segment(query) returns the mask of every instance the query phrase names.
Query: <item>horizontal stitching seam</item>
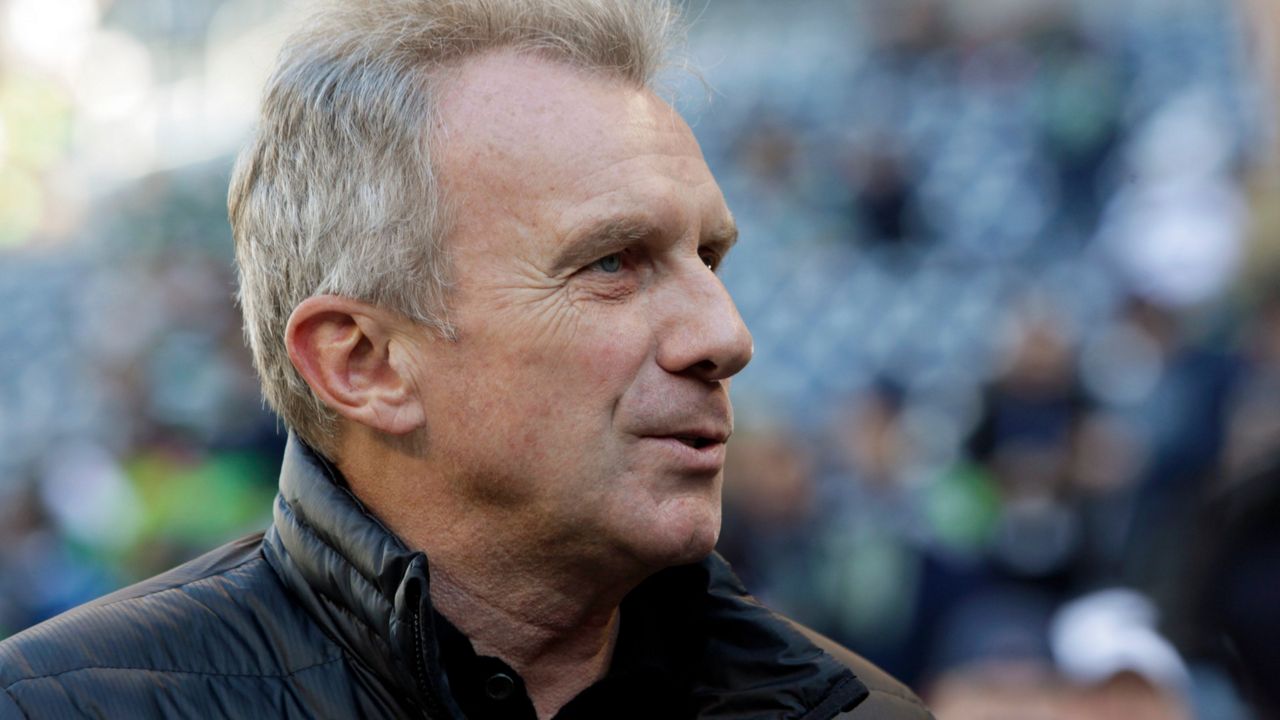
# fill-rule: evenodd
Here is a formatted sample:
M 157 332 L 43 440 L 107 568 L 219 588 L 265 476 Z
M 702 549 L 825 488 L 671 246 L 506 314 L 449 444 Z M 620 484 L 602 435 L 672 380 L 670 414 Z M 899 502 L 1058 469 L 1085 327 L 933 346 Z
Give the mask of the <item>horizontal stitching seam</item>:
M 24 719 L 28 719 L 30 717 L 24 708 L 10 692 L 7 686 L 4 690 L 5 694 L 19 711 Z
M 376 643 L 383 652 L 389 655 L 393 653 L 391 646 L 378 629 L 343 604 L 329 597 L 325 593 L 315 590 L 314 595 L 320 603 L 341 614 L 358 626 L 366 630 L 370 639 Z M 293 566 L 293 572 L 301 572 L 296 560 L 283 548 L 277 551 L 278 560 L 265 559 L 276 574 L 288 593 L 293 594 L 293 590 L 281 575 L 285 568 L 276 568 L 276 562 Z M 328 641 L 342 647 L 347 644 L 344 640 L 331 634 L 327 628 L 320 626 L 320 630 Z M 368 666 L 357 650 L 349 653 L 351 659 L 363 666 Z
M 169 592 L 176 591 L 210 581 L 228 574 L 239 569 L 245 565 L 257 561 L 266 561 L 259 552 L 253 556 L 249 557 L 234 565 L 210 575 L 205 575 L 174 586 L 162 588 L 140 595 L 122 598 L 106 603 L 92 606 L 98 608 L 112 607 L 118 604 L 149 598 Z
M 346 606 L 317 590 L 313 595 L 322 603 L 345 616 L 350 620 L 370 633 L 373 638 L 386 645 L 385 641 L 374 626 L 362 618 Z M 283 553 L 279 562 L 291 564 L 297 572 L 301 572 L 292 556 L 287 553 Z M 321 630 L 331 642 L 337 641 L 321 625 Z M 285 582 L 286 593 L 294 594 L 293 589 Z M 272 568 L 274 572 L 279 572 L 270 559 L 268 563 Z
M 370 635 L 371 639 L 377 642 L 386 652 L 391 653 L 391 648 L 389 642 L 382 636 L 378 629 L 366 621 L 344 606 L 321 594 L 316 596 L 332 609 L 341 613 L 348 617 L 348 619 L 366 630 Z
M 129 671 L 166 674 L 192 675 L 214 677 L 272 679 L 288 679 L 299 673 L 311 670 L 343 660 L 342 654 L 281 674 L 263 673 L 225 673 L 219 672 L 121 666 L 86 666 L 43 675 L 22 678 L 3 688 L 8 695 L 11 689 L 24 682 L 49 679 L 73 673 L 102 670 Z

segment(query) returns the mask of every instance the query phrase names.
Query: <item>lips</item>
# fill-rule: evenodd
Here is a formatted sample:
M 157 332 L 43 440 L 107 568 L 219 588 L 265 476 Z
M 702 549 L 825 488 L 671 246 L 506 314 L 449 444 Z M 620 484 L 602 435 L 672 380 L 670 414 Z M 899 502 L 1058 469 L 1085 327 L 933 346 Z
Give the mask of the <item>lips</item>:
M 657 450 L 659 456 L 667 459 L 663 462 L 683 472 L 690 472 L 700 476 L 718 473 L 723 466 L 727 441 L 732 432 L 727 427 L 719 424 L 681 428 L 669 431 L 659 431 L 644 434 L 642 442 Z
M 640 443 L 654 452 L 653 458 L 661 458 L 663 464 L 700 475 L 716 473 L 723 467 L 726 453 L 726 444 L 733 431 L 732 413 L 726 398 L 714 403 L 691 403 L 681 410 L 661 417 L 651 417 L 631 428 L 631 434 L 639 439 Z
M 674 439 L 687 446 L 694 449 L 702 449 L 712 445 L 725 444 L 731 432 L 714 429 L 701 429 L 699 430 L 683 430 L 667 433 L 655 434 L 654 436 Z

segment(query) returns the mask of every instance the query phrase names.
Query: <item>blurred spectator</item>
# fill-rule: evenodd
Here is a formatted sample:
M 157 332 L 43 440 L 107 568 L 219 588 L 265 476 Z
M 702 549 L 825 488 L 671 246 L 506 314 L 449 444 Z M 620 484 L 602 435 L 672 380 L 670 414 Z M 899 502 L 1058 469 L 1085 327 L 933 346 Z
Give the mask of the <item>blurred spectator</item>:
M 1241 478 L 1263 466 L 1280 447 L 1280 401 L 1280 286 L 1271 283 L 1260 300 L 1251 310 L 1245 324 L 1242 342 L 1245 366 L 1242 380 L 1233 391 L 1230 403 L 1225 455 L 1224 478 Z
M 891 137 L 869 142 L 863 154 L 850 154 L 841 170 L 849 186 L 851 197 L 847 203 L 854 236 L 865 238 L 866 243 L 893 246 L 904 245 L 918 239 L 922 230 L 916 211 L 916 199 L 913 194 L 913 174 L 901 152 L 895 149 Z
M 1153 608 L 1145 598 L 1130 591 L 1112 589 L 1074 600 L 1051 615 L 1048 606 L 1033 596 L 1010 594 L 986 597 L 955 618 L 947 645 L 968 648 L 963 654 L 946 656 L 942 672 L 930 683 L 930 703 L 938 717 L 959 720 L 1000 719 L 1091 720 L 1190 720 L 1192 708 L 1188 698 L 1189 675 L 1177 651 L 1154 628 Z

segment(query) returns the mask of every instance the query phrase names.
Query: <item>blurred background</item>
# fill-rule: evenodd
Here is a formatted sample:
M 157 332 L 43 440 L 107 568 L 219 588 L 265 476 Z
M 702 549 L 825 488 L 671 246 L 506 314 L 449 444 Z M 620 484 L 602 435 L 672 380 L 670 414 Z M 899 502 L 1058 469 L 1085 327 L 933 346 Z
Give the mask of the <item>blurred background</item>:
M 1280 7 L 1269 0 L 695 0 L 689 52 L 705 84 L 680 75 L 670 81 L 737 216 L 743 238 L 722 273 L 756 339 L 756 359 L 733 384 L 739 427 L 731 445 L 722 551 L 763 600 L 864 653 L 924 693 L 940 718 L 1280 718 L 1280 169 L 1274 99 L 1280 70 Z M 298 8 L 275 0 L 0 0 L 0 637 L 266 525 L 284 436 L 262 402 L 239 331 L 224 194 L 233 156 L 252 125 L 259 89 Z

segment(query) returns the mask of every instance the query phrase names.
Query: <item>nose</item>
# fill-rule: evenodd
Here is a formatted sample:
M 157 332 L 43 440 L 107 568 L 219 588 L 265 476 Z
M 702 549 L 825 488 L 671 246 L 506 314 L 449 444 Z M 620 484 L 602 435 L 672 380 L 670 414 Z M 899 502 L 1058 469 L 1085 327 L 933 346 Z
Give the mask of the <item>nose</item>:
M 700 262 L 694 267 L 674 278 L 672 284 L 672 295 L 665 299 L 657 355 L 658 365 L 668 372 L 691 376 L 707 381 L 717 381 L 732 377 L 747 365 L 753 354 L 753 340 L 732 299 L 718 276 Z

